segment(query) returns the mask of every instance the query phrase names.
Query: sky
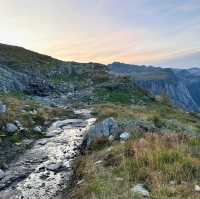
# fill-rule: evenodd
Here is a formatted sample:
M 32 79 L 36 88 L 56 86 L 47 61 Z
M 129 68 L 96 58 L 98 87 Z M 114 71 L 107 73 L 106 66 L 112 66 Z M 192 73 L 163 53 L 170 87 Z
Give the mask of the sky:
M 97 62 L 107 64 L 116 61 L 134 64 L 156 65 L 166 67 L 200 67 L 200 0 L 0 0 L 0 43 L 20 46 L 67 61 L 90 62 Z

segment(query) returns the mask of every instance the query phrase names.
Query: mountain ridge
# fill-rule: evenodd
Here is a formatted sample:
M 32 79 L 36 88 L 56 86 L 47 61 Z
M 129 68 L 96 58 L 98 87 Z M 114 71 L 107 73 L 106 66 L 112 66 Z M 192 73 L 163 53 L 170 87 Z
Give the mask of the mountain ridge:
M 180 107 L 186 110 L 190 111 L 199 112 L 200 110 L 200 97 L 199 93 L 200 77 L 200 69 L 196 68 L 184 69 L 179 69 L 154 67 L 150 66 L 150 67 L 125 64 L 117 62 L 113 62 L 115 63 L 108 65 L 110 70 L 114 73 L 120 75 L 127 75 L 133 77 L 138 85 L 139 85 L 153 93 L 155 95 L 159 95 L 164 94 L 168 95 L 173 102 Z
M 111 75 L 120 76 L 131 76 L 135 82 L 139 86 L 149 91 L 154 95 L 168 95 L 172 102 L 176 105 L 188 111 L 196 112 L 200 112 L 200 69 L 198 68 L 181 69 L 165 68 L 151 66 L 126 64 L 118 62 L 114 62 L 111 64 L 106 65 L 95 63 L 87 63 L 67 62 L 56 59 L 49 56 L 34 52 L 21 47 L 7 45 L 5 44 L 0 44 L 0 91 L 8 92 L 9 91 L 22 91 L 29 94 L 33 94 L 41 96 L 46 96 L 50 93 L 67 92 L 91 87 L 97 83 L 96 80 L 101 81 L 105 78 L 107 78 L 107 70 Z

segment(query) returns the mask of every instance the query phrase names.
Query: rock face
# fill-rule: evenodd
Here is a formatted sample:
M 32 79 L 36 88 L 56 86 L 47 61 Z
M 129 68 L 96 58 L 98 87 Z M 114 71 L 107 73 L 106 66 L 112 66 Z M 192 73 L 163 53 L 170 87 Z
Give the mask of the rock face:
M 87 64 L 81 64 L 74 62 L 66 62 L 55 59 L 51 57 L 33 52 L 19 47 L 0 44 L 0 92 L 21 91 L 27 94 L 45 97 L 55 93 L 63 94 L 64 93 L 71 93 L 72 95 L 68 97 L 74 97 L 74 92 L 83 88 L 93 86 L 96 81 L 99 81 L 99 78 L 106 77 L 107 73 L 107 66 L 99 64 L 95 64 L 91 63 Z
M 191 111 L 200 112 L 200 68 L 182 69 L 162 68 L 149 66 L 149 67 L 144 66 L 132 65 L 115 62 L 109 65 L 110 72 L 115 74 L 124 76 L 131 75 L 134 79 L 137 84 L 143 88 L 149 90 L 152 94 L 157 95 L 165 94 L 169 97 L 174 104 L 186 110 Z
M 110 136 L 113 136 L 114 138 L 118 137 L 119 133 L 119 128 L 118 123 L 114 120 L 115 119 L 111 117 L 99 122 L 91 127 L 84 141 L 84 147 L 89 148 L 92 143 L 101 138 L 105 138 L 109 139 Z

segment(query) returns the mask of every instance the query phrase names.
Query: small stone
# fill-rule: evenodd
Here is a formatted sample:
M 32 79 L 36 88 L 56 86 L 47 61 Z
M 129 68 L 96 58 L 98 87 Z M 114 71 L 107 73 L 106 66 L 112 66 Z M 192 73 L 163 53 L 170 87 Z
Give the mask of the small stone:
M 108 139 L 110 142 L 113 142 L 115 138 L 114 137 L 113 135 L 110 135 Z
M 6 130 L 7 132 L 13 134 L 11 133 L 15 133 L 18 129 L 16 125 L 12 123 L 7 123 L 6 126 Z
M 0 169 L 0 179 L 4 178 L 5 176 L 5 172 L 4 171 Z
M 83 183 L 84 181 L 84 179 L 80 180 L 77 182 L 77 185 L 79 185 Z
M 14 123 L 18 128 L 22 128 L 22 125 L 20 121 L 16 120 Z
M 57 171 L 62 167 L 62 163 L 60 162 L 56 162 L 58 163 L 51 163 L 46 166 L 47 169 L 51 171 Z
M 120 135 L 120 139 L 126 141 L 130 139 L 130 133 L 126 132 L 125 132 Z
M 115 180 L 118 181 L 123 181 L 124 179 L 120 177 L 116 177 Z
M 143 184 L 137 184 L 137 185 L 133 187 L 132 191 L 134 192 L 132 193 L 136 193 L 143 196 L 143 197 L 148 198 L 150 197 L 149 191 L 145 189 Z
M 106 152 L 111 152 L 113 148 L 112 146 L 108 148 L 107 147 Z
M 173 186 L 176 185 L 176 181 L 170 181 L 169 184 Z
M 199 185 L 195 185 L 195 190 L 196 192 L 200 192 L 200 186 Z
M 98 165 L 102 163 L 104 161 L 100 160 L 94 163 L 96 164 L 94 165 Z
M 40 140 L 36 143 L 40 145 L 45 145 L 48 141 L 49 140 Z
M 29 113 L 33 115 L 37 115 L 38 111 L 37 113 L 37 110 L 32 110 L 34 111 L 29 111 Z
M 6 104 L 5 106 L 0 100 L 0 113 L 5 113 L 7 110 Z
M 42 131 L 42 127 L 41 126 L 37 126 L 33 128 L 33 132 L 37 133 L 41 133 Z

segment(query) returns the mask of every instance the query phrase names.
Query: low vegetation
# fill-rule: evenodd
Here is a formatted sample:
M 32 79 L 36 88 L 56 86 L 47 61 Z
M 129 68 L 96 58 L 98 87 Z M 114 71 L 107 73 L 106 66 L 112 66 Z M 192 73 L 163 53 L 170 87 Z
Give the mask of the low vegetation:
M 200 142 L 198 135 L 200 128 L 198 115 L 187 113 L 172 106 L 165 97 L 159 100 L 154 99 L 148 95 L 144 94 L 143 97 L 133 94 L 132 97 L 136 99 L 131 102 L 131 98 L 126 91 L 117 93 L 113 91 L 104 90 L 97 94 L 104 99 L 103 104 L 99 104 L 94 107 L 93 113 L 98 120 L 102 120 L 109 117 L 114 117 L 118 122 L 122 131 L 126 131 L 130 133 L 132 138 L 126 142 L 116 141 L 112 142 L 102 139 L 98 141 L 92 146 L 92 150 L 88 151 L 83 157 L 77 160 L 76 175 L 76 180 L 77 184 L 75 190 L 72 191 L 70 197 L 76 199 L 138 199 L 142 197 L 133 192 L 133 187 L 138 184 L 142 183 L 149 192 L 152 199 L 166 199 L 170 198 L 179 199 L 196 199 L 200 197 L 199 192 L 195 192 L 195 185 L 199 185 L 200 181 Z
M 200 142 L 195 139 L 175 134 L 167 135 L 151 134 L 147 133 L 143 137 L 139 137 L 129 141 L 126 143 L 116 143 L 116 144 L 84 156 L 79 162 L 76 175 L 78 179 L 82 179 L 82 183 L 80 183 L 72 194 L 72 198 L 81 199 L 87 198 L 102 199 L 118 199 L 141 198 L 135 195 L 131 190 L 137 183 L 143 183 L 148 191 L 150 192 L 151 198 L 157 199 L 174 198 L 196 199 L 199 197 L 199 193 L 195 192 L 194 189 L 195 185 L 199 183 L 200 175 L 200 159 L 196 154 L 200 149 Z
M 43 132 L 58 116 L 59 118 L 66 117 L 73 117 L 73 112 L 70 110 L 65 110 L 61 108 L 55 107 L 44 106 L 40 104 L 28 97 L 21 93 L 8 93 L 6 94 L 0 94 L 0 101 L 6 105 L 6 112 L 0 114 L 0 168 L 11 160 L 21 153 L 26 149 L 31 146 L 29 143 L 33 143 L 34 140 L 45 136 L 41 133 L 34 132 L 34 127 L 40 126 Z M 12 133 L 8 133 L 6 130 L 6 125 L 9 123 L 16 124 L 14 123 L 19 122 L 22 127 L 22 130 L 19 129 Z M 22 141 L 28 140 L 27 144 Z

